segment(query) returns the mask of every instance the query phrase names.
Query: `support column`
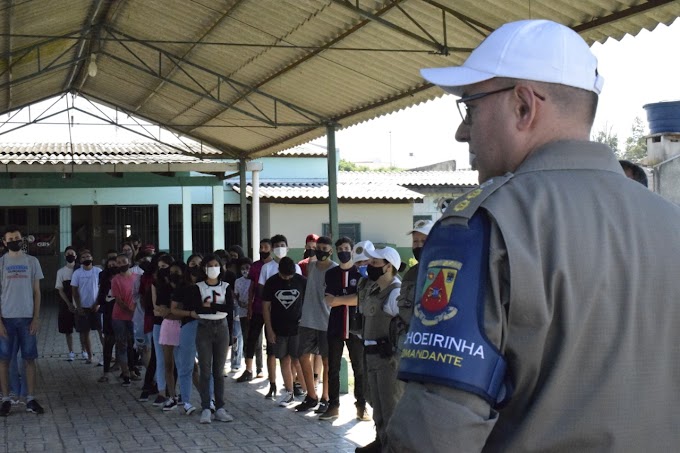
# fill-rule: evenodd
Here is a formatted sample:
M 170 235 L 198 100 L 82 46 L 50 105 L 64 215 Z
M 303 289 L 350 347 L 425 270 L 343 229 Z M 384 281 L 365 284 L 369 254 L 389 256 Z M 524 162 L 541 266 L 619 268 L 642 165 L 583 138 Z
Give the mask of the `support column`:
M 328 236 L 334 241 L 339 237 L 338 204 L 337 189 L 337 180 L 338 174 L 337 157 L 335 141 L 335 130 L 336 124 L 332 123 L 327 125 L 327 153 L 328 175 L 329 201 L 329 221 L 330 231 Z
M 240 244 L 247 255 L 248 241 L 248 229 L 247 206 L 247 193 L 246 168 L 247 164 L 244 158 L 239 161 L 239 177 L 240 197 L 240 216 L 241 238 Z M 255 259 L 254 255 L 252 259 Z
M 192 214 L 191 187 L 182 187 L 182 237 L 183 259 L 186 261 L 193 252 L 192 219 Z
M 259 170 L 252 170 L 252 179 L 251 183 L 252 187 L 251 208 L 252 214 L 252 238 L 253 260 L 259 259 L 260 228 L 260 210 L 259 187 Z
M 213 213 L 213 250 L 225 249 L 224 211 L 224 189 L 222 185 L 212 187 Z
M 158 218 L 158 251 L 166 252 L 170 252 L 169 216 L 169 206 L 166 202 L 165 204 L 157 204 Z
M 59 254 L 60 266 L 65 264 L 65 262 L 62 251 L 69 245 L 71 245 L 72 239 L 72 210 L 71 206 L 59 206 Z

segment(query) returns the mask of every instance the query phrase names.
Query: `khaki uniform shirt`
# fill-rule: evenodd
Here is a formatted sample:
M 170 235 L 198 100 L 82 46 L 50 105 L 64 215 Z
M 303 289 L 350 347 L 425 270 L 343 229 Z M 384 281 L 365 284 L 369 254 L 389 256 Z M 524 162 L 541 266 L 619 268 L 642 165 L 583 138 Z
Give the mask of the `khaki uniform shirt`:
M 409 382 L 387 430 L 390 451 L 614 452 L 619 451 L 677 451 L 680 441 L 677 419 L 680 414 L 680 363 L 677 359 L 680 341 L 680 209 L 624 175 L 613 153 L 602 144 L 569 141 L 549 144 L 534 152 L 501 187 L 495 187 L 492 195 L 481 195 L 479 209 L 486 211 L 492 224 L 489 269 L 484 311 L 484 332 L 500 348 L 508 363 L 508 376 L 515 388 L 508 405 L 496 410 L 474 394 L 448 387 Z

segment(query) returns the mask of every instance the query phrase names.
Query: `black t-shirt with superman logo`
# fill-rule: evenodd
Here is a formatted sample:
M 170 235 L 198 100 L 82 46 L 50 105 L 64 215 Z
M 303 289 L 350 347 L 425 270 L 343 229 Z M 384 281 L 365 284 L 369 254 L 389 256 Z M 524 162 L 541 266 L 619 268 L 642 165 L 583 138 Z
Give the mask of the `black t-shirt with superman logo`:
M 292 336 L 298 334 L 298 327 L 302 312 L 302 308 L 306 283 L 306 278 L 298 274 L 294 274 L 290 280 L 285 280 L 277 273 L 268 279 L 265 283 L 263 295 L 263 301 L 271 302 L 271 317 L 272 329 L 277 336 Z

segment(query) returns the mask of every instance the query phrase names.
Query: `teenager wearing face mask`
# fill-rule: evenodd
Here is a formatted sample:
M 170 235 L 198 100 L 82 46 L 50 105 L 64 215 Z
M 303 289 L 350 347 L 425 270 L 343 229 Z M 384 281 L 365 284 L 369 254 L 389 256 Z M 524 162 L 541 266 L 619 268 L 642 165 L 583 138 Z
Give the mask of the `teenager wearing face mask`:
M 190 309 L 183 306 L 183 302 L 187 297 L 184 293 L 190 292 L 199 280 L 204 278 L 201 266 L 202 254 L 193 254 L 188 258 L 183 280 L 175 280 L 173 292 L 171 296 L 171 308 L 170 313 L 180 320 L 181 324 L 179 343 L 175 348 L 174 354 L 178 377 L 180 394 L 183 401 L 182 409 L 186 415 L 191 415 L 197 409 L 190 403 L 192 390 L 192 380 L 198 388 L 198 375 L 195 364 L 196 358 L 196 337 L 198 324 Z
M 118 274 L 111 281 L 111 293 L 115 300 L 112 316 L 112 324 L 116 339 L 116 356 L 118 364 L 122 372 L 123 381 L 122 385 L 128 388 L 131 384 L 131 370 L 134 340 L 133 323 L 133 317 L 138 300 L 138 296 L 140 281 L 140 276 L 131 272 L 129 259 L 124 253 L 117 257 Z
M 272 243 L 270 239 L 265 238 L 260 241 L 259 250 L 259 259 L 252 264 L 249 271 L 248 278 L 250 280 L 248 309 L 247 314 L 247 319 L 241 321 L 241 326 L 245 342 L 245 364 L 246 368 L 242 374 L 235 380 L 238 382 L 247 382 L 253 379 L 253 356 L 256 360 L 257 371 L 256 376 L 261 377 L 263 364 L 262 355 L 262 332 L 264 324 L 263 311 L 263 305 L 261 295 L 257 290 L 258 282 L 262 269 L 265 265 L 273 260 L 272 251 Z M 275 351 L 267 343 L 267 366 L 271 375 L 272 369 L 275 373 L 276 362 Z
M 59 296 L 58 332 L 65 335 L 68 351 L 68 361 L 74 361 L 75 357 L 73 350 L 73 340 L 72 335 L 75 325 L 75 319 L 74 315 L 75 311 L 72 300 L 70 283 L 76 265 L 77 253 L 75 249 L 71 246 L 67 246 L 64 252 L 66 264 L 57 271 L 55 288 L 57 289 Z
M 299 339 L 299 346 L 298 351 L 293 353 L 293 357 L 299 360 L 307 390 L 307 395 L 304 401 L 295 407 L 296 411 L 305 412 L 319 406 L 318 413 L 324 413 L 328 407 L 328 348 L 327 333 L 330 310 L 324 299 L 325 293 L 325 275 L 328 270 L 336 267 L 337 263 L 332 260 L 333 246 L 330 237 L 321 236 L 317 241 L 315 253 L 317 260 L 307 264 L 307 282 L 298 335 Z M 323 390 L 320 401 L 317 395 L 312 361 L 315 354 L 319 354 L 322 358 L 323 364 Z
M 109 257 L 105 264 L 105 268 L 99 275 L 99 289 L 97 297 L 97 304 L 103 308 L 103 315 L 102 330 L 104 339 L 103 354 L 103 374 L 98 380 L 99 383 L 105 383 L 109 382 L 109 373 L 111 370 L 111 364 L 113 348 L 115 344 L 115 335 L 112 324 L 112 314 L 115 302 L 115 298 L 111 295 L 111 281 L 118 272 L 116 257 Z
M 242 319 L 247 323 L 247 317 L 249 298 L 250 281 L 248 277 L 252 262 L 249 257 L 243 257 L 239 262 L 239 270 L 240 276 L 236 279 L 234 287 L 234 305 L 235 309 L 234 314 L 234 324 L 233 341 L 231 355 L 231 372 L 237 372 L 241 367 L 243 354 L 244 338 L 242 327 Z
M 200 423 L 211 423 L 210 396 L 210 386 L 211 376 L 214 382 L 215 404 L 215 419 L 224 422 L 229 422 L 234 419 L 224 408 L 224 382 L 223 369 L 226 361 L 227 351 L 230 345 L 230 333 L 233 328 L 233 304 L 232 293 L 228 283 L 221 280 L 222 268 L 222 261 L 216 255 L 210 255 L 205 257 L 201 265 L 206 278 L 190 288 L 183 294 L 182 306 L 185 312 L 188 311 L 190 316 L 197 319 L 196 347 L 198 358 L 200 374 L 199 379 L 199 388 L 202 410 Z
M 354 391 L 357 419 L 363 421 L 371 420 L 366 411 L 366 402 L 364 385 L 363 342 L 358 336 L 349 331 L 349 321 L 356 311 L 357 300 L 356 295 L 358 283 L 361 277 L 357 268 L 353 262 L 352 250 L 354 245 L 351 239 L 342 236 L 335 244 L 339 266 L 329 270 L 325 276 L 325 301 L 331 309 L 327 331 L 329 352 L 328 356 L 329 382 L 329 406 L 325 412 L 319 416 L 319 420 L 332 420 L 338 418 L 340 402 L 340 377 L 341 359 L 346 344 L 348 350 L 354 376 Z
M 76 308 L 76 329 L 79 333 L 81 342 L 87 355 L 86 362 L 88 364 L 92 363 L 93 357 L 90 330 L 101 332 L 101 325 L 96 298 L 98 293 L 100 268 L 93 266 L 93 258 L 90 250 L 83 250 L 80 254 L 80 268 L 76 269 L 72 276 L 71 283 L 73 300 Z
M 369 249 L 363 253 L 370 259 L 367 269 L 368 279 L 376 283 L 372 288 L 364 300 L 360 300 L 363 317 L 362 337 L 364 341 L 364 353 L 368 386 L 377 434 L 375 441 L 365 447 L 357 449 L 356 452 L 379 451 L 385 442 L 385 431 L 391 415 L 401 395 L 400 389 L 396 384 L 398 359 L 395 354 L 395 346 L 389 341 L 389 329 L 391 321 L 398 313 L 397 299 L 401 285 L 398 273 L 402 265 L 398 252 L 390 247 Z
M 307 276 L 307 267 L 308 263 L 316 260 L 315 252 L 317 243 L 319 236 L 313 233 L 308 235 L 305 240 L 305 249 L 303 259 L 297 263 L 300 266 L 303 276 Z

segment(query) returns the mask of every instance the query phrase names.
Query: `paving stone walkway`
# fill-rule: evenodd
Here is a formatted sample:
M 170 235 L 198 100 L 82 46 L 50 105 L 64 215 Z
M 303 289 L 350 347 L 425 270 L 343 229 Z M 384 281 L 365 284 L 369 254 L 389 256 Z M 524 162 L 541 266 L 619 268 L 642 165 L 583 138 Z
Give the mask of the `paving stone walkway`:
M 57 312 L 55 303 L 48 300 L 43 304 L 42 325 L 39 334 L 38 387 L 35 396 L 45 409 L 45 415 L 26 413 L 23 405 L 13 407 L 11 415 L 0 420 L 0 451 L 11 452 L 149 452 L 352 452 L 357 446 L 366 445 L 375 438 L 373 423 L 356 421 L 352 395 L 342 396 L 340 417 L 331 423 L 317 420 L 313 413 L 300 414 L 290 409 L 278 407 L 273 401 L 264 399 L 268 386 L 266 379 L 256 379 L 248 383 L 236 383 L 231 376 L 226 378 L 225 391 L 228 411 L 236 419 L 230 423 L 199 424 L 199 410 L 189 417 L 180 410 L 165 413 L 148 402 L 138 402 L 137 398 L 141 392 L 141 381 L 125 389 L 115 377 L 107 384 L 96 383 L 102 369 L 79 360 L 68 363 L 64 336 L 57 333 Z M 99 341 L 91 334 L 96 356 L 101 357 Z M 191 403 L 200 408 L 198 396 L 194 390 Z M 74 332 L 74 345 L 80 344 Z M 279 375 L 279 389 L 283 386 Z

